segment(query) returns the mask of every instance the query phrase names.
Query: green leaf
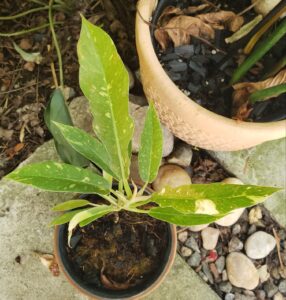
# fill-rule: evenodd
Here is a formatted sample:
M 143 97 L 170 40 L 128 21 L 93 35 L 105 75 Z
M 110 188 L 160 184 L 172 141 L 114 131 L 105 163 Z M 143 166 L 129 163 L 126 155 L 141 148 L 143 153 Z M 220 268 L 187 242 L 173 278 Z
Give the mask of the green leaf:
M 279 190 L 280 188 L 245 185 L 241 185 L 218 183 L 212 184 L 196 184 L 183 186 L 173 189 L 169 187 L 165 188 L 161 192 L 153 194 L 150 199 L 151 201 L 157 203 L 161 208 L 170 207 L 184 214 L 191 214 L 189 213 L 199 214 L 218 215 L 216 214 L 224 215 L 238 208 L 249 207 L 257 204 L 263 202 L 266 197 Z
M 141 142 L 138 159 L 139 168 L 139 172 L 141 179 L 145 182 L 152 182 L 156 178 L 161 161 L 162 155 L 162 151 L 163 139 L 161 125 L 155 109 L 151 102 L 147 112 L 144 126 L 141 137 Z
M 157 207 L 151 209 L 147 212 L 150 216 L 163 221 L 174 224 L 182 226 L 189 226 L 205 224 L 211 223 L 224 216 L 225 215 L 218 215 L 214 216 L 205 214 L 196 214 L 194 213 L 184 214 L 178 211 L 171 207 Z
M 56 89 L 53 93 L 46 109 L 44 115 L 45 122 L 49 130 L 53 136 L 56 148 L 59 155 L 63 162 L 82 167 L 88 165 L 89 163 L 86 159 L 74 150 L 66 141 L 63 137 L 58 128 L 55 125 L 53 121 L 73 126 L 73 124 L 68 108 L 66 104 L 62 93 L 60 89 Z
M 25 166 L 7 175 L 6 178 L 42 189 L 44 190 L 60 192 L 75 192 L 82 193 L 103 194 L 107 194 L 109 190 L 109 183 L 105 179 L 89 170 L 62 163 L 58 163 L 50 161 L 38 163 Z
M 80 210 L 75 210 L 67 212 L 63 214 L 62 214 L 54 219 L 50 224 L 50 226 L 52 226 L 61 225 L 69 222 L 74 216 L 80 212 L 84 211 L 86 209 L 78 209 Z
M 102 143 L 84 131 L 78 128 L 63 124 L 57 123 L 58 122 L 53 122 L 59 130 L 63 137 L 72 148 L 79 153 L 92 162 L 97 166 L 111 175 L 117 179 L 119 179 L 119 175 L 115 175 L 111 169 L 109 165 L 110 159 L 109 155 Z
M 55 211 L 62 211 L 71 210 L 80 207 L 86 206 L 92 204 L 88 201 L 83 199 L 73 199 L 75 200 L 70 200 L 63 203 L 61 203 L 55 206 L 52 210 Z
M 100 206 L 87 209 L 77 214 L 73 217 L 69 223 L 68 231 L 69 231 L 68 237 L 68 241 L 70 241 L 73 229 L 80 223 L 88 219 L 93 218 L 93 221 L 113 211 L 114 211 L 114 207 L 106 205 L 102 205 Z
M 256 102 L 261 101 L 268 100 L 268 99 L 273 97 L 277 97 L 283 93 L 286 93 L 286 84 L 280 84 L 278 85 L 277 85 L 253 92 L 249 97 L 249 101 L 253 104 Z
M 128 74 L 112 40 L 103 30 L 95 26 L 82 17 L 82 27 L 78 47 L 78 53 L 80 68 L 79 74 L 80 82 L 80 86 L 84 94 L 90 102 L 90 106 L 94 119 L 93 128 L 97 136 L 106 148 L 110 156 L 110 165 L 116 174 L 120 174 L 121 179 L 128 179 L 130 160 L 128 153 L 128 147 L 132 137 L 134 125 L 128 111 L 128 99 L 129 91 L 128 87 L 129 83 Z

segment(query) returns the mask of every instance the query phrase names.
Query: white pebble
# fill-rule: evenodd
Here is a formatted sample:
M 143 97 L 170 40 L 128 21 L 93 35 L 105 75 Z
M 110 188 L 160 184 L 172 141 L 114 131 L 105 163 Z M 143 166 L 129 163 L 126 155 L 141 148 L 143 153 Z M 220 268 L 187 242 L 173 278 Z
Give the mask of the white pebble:
M 208 250 L 212 250 L 215 249 L 216 246 L 218 241 L 219 236 L 219 232 L 220 233 L 218 229 L 212 227 L 208 227 L 204 229 L 203 229 L 201 233 L 203 244 L 204 249 Z

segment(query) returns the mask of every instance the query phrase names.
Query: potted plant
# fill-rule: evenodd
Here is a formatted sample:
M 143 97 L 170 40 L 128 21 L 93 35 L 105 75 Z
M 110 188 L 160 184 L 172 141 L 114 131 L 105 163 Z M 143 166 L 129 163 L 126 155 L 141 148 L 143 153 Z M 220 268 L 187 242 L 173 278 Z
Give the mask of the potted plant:
M 64 212 L 50 224 L 55 226 L 55 253 L 60 267 L 70 282 L 86 295 L 93 299 L 137 299 L 147 295 L 163 280 L 172 265 L 176 251 L 176 230 L 173 224 L 186 225 L 196 225 L 210 223 L 239 208 L 255 205 L 277 190 L 276 188 L 225 184 L 195 185 L 188 185 L 173 189 L 167 187 L 153 194 L 148 186 L 156 177 L 161 160 L 162 150 L 162 134 L 160 124 L 154 106 L 150 103 L 141 140 L 141 147 L 139 153 L 139 167 L 141 179 L 145 182 L 144 186 L 138 187 L 129 176 L 131 140 L 133 132 L 133 122 L 128 112 L 128 75 L 111 39 L 102 29 L 93 25 L 83 18 L 80 39 L 78 45 L 78 52 L 80 67 L 80 86 L 89 101 L 94 120 L 93 126 L 96 138 L 75 127 L 53 121 L 54 125 L 65 140 L 75 151 L 94 164 L 89 168 L 84 168 L 65 163 L 48 161 L 25 166 L 9 174 L 6 178 L 49 191 L 80 193 L 78 198 L 57 205 L 53 210 Z
M 161 33 L 161 40 L 163 44 L 171 35 L 174 40 L 178 37 L 178 33 L 183 22 L 179 23 L 179 19 L 183 13 L 181 8 L 185 2 L 190 4 L 194 12 L 213 3 L 209 1 L 186 1 L 184 2 L 168 0 L 140 0 L 138 3 L 136 25 L 136 42 L 139 58 L 142 83 L 148 99 L 152 99 L 162 121 L 176 136 L 190 144 L 206 149 L 220 151 L 233 151 L 248 148 L 267 141 L 285 137 L 286 131 L 285 132 L 286 121 L 260 122 L 248 122 L 235 120 L 218 114 L 204 108 L 193 100 L 192 95 L 190 97 L 178 87 L 178 83 L 173 81 L 163 68 L 156 52 L 154 40 L 154 33 L 159 27 L 159 33 Z M 174 14 L 178 22 L 168 23 L 165 25 L 166 30 L 160 32 L 160 25 L 156 24 L 163 10 L 167 20 Z M 285 12 L 285 5 L 282 0 L 279 5 L 280 9 L 277 16 Z M 268 20 L 273 25 L 272 19 L 277 20 L 276 15 L 271 19 L 273 13 L 263 20 L 264 24 Z M 242 86 L 233 86 L 236 88 L 245 88 L 252 92 L 256 89 L 252 85 L 252 88 Z M 207 12 L 217 11 L 219 2 L 216 2 L 217 7 L 211 7 Z M 197 89 L 197 83 L 191 82 L 194 89 Z M 231 97 L 222 96 L 222 102 Z M 207 24 L 206 29 L 210 29 L 211 20 Z M 216 85 L 215 90 L 219 90 L 222 88 Z M 205 25 L 201 22 L 198 22 L 197 26 Z M 265 45 L 270 45 L 270 43 L 261 41 Z M 272 1 L 275 5 L 280 1 Z M 232 2 L 233 6 L 239 4 Z M 191 14 L 191 16 L 196 16 L 196 14 Z M 211 48 L 216 52 L 216 48 Z M 207 90 L 206 86 L 202 90 Z M 210 43 L 214 44 L 213 39 Z M 171 28 L 175 28 L 173 32 Z

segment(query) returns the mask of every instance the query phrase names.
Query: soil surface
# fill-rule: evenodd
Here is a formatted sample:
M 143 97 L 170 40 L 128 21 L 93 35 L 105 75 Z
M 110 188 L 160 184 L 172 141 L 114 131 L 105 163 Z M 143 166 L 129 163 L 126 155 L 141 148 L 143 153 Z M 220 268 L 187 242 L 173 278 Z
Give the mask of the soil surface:
M 25 159 L 40 145 L 51 137 L 44 123 L 43 113 L 55 85 L 51 69 L 51 63 L 55 63 L 55 69 L 58 73 L 58 60 L 49 27 L 29 33 L 12 36 L 12 34 L 44 24 L 48 24 L 48 10 L 35 12 L 13 20 L 1 20 L 2 16 L 12 16 L 42 6 L 34 1 L 23 1 L 17 0 L 13 1 L 3 0 L 0 4 L 0 178 L 14 169 L 19 163 Z M 74 0 L 68 1 L 68 5 L 54 3 L 58 6 L 53 9 L 54 21 L 59 23 L 54 26 L 62 55 L 64 74 L 64 83 L 66 87 L 67 99 L 82 95 L 78 81 L 78 66 L 76 48 L 81 26 L 80 14 L 84 15 L 92 23 L 103 27 L 112 37 L 125 64 L 133 71 L 138 70 L 138 64 L 134 39 L 135 7 L 137 1 L 129 0 L 108 0 L 98 1 Z M 28 53 L 40 52 L 43 58 L 40 64 L 31 63 L 24 61 L 14 48 L 13 42 Z M 143 92 L 137 82 L 132 92 Z M 1 36 L 6 33 L 11 36 Z
M 233 44 L 227 44 L 224 39 L 230 36 L 234 33 L 227 29 L 220 30 L 216 29 L 214 40 L 207 43 L 192 36 L 190 44 L 174 47 L 173 43 L 169 43 L 169 47 L 164 51 L 157 43 L 157 55 L 164 69 L 177 86 L 188 96 L 197 103 L 211 111 L 224 116 L 240 119 L 232 109 L 233 104 L 232 97 L 234 90 L 229 84 L 231 78 L 233 73 L 245 58 L 240 47 L 234 51 L 232 50 Z M 274 98 L 261 102 L 256 102 L 251 113 L 243 120 L 261 122 L 277 121 L 285 119 L 286 101 L 286 95 L 284 92 L 280 97 Z M 263 76 L 285 55 L 286 47 L 286 37 L 283 37 L 239 82 L 255 82 L 263 80 Z M 251 1 L 226 1 L 211 1 L 214 5 L 208 6 L 197 14 L 203 14 L 222 10 L 240 13 L 251 4 Z M 201 5 L 206 4 L 206 1 L 194 0 L 183 1 L 178 3 L 177 7 L 184 9 L 192 5 Z M 256 15 L 253 10 L 250 10 L 243 14 L 245 24 L 253 19 Z M 196 17 L 195 13 L 190 13 L 185 15 Z M 176 16 L 175 13 L 168 18 Z M 229 55 L 231 49 L 233 55 Z
M 82 277 L 86 283 L 96 287 L 102 287 L 114 290 L 123 290 L 142 284 L 159 269 L 164 259 L 165 251 L 168 246 L 168 234 L 167 224 L 145 215 L 140 215 L 128 212 L 121 212 L 117 214 L 112 214 L 102 218 L 90 224 L 83 228 L 77 228 L 71 240 L 71 248 L 66 246 L 70 261 L 72 261 L 75 269 Z

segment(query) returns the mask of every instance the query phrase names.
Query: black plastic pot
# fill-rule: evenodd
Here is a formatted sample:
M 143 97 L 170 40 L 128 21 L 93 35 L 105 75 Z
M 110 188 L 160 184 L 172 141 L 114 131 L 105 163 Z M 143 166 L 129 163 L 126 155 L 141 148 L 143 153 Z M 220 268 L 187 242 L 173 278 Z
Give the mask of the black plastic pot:
M 175 258 L 177 245 L 176 228 L 174 225 L 168 225 L 168 239 L 165 254 L 160 266 L 150 278 L 142 284 L 126 290 L 118 291 L 95 287 L 83 281 L 83 280 L 75 270 L 74 266 L 68 258 L 66 247 L 67 241 L 67 233 L 68 225 L 57 226 L 55 230 L 54 241 L 54 247 L 55 255 L 61 271 L 64 273 L 70 283 L 82 293 L 89 297 L 91 299 L 138 299 L 145 297 L 160 285 L 169 271 L 173 263 Z

